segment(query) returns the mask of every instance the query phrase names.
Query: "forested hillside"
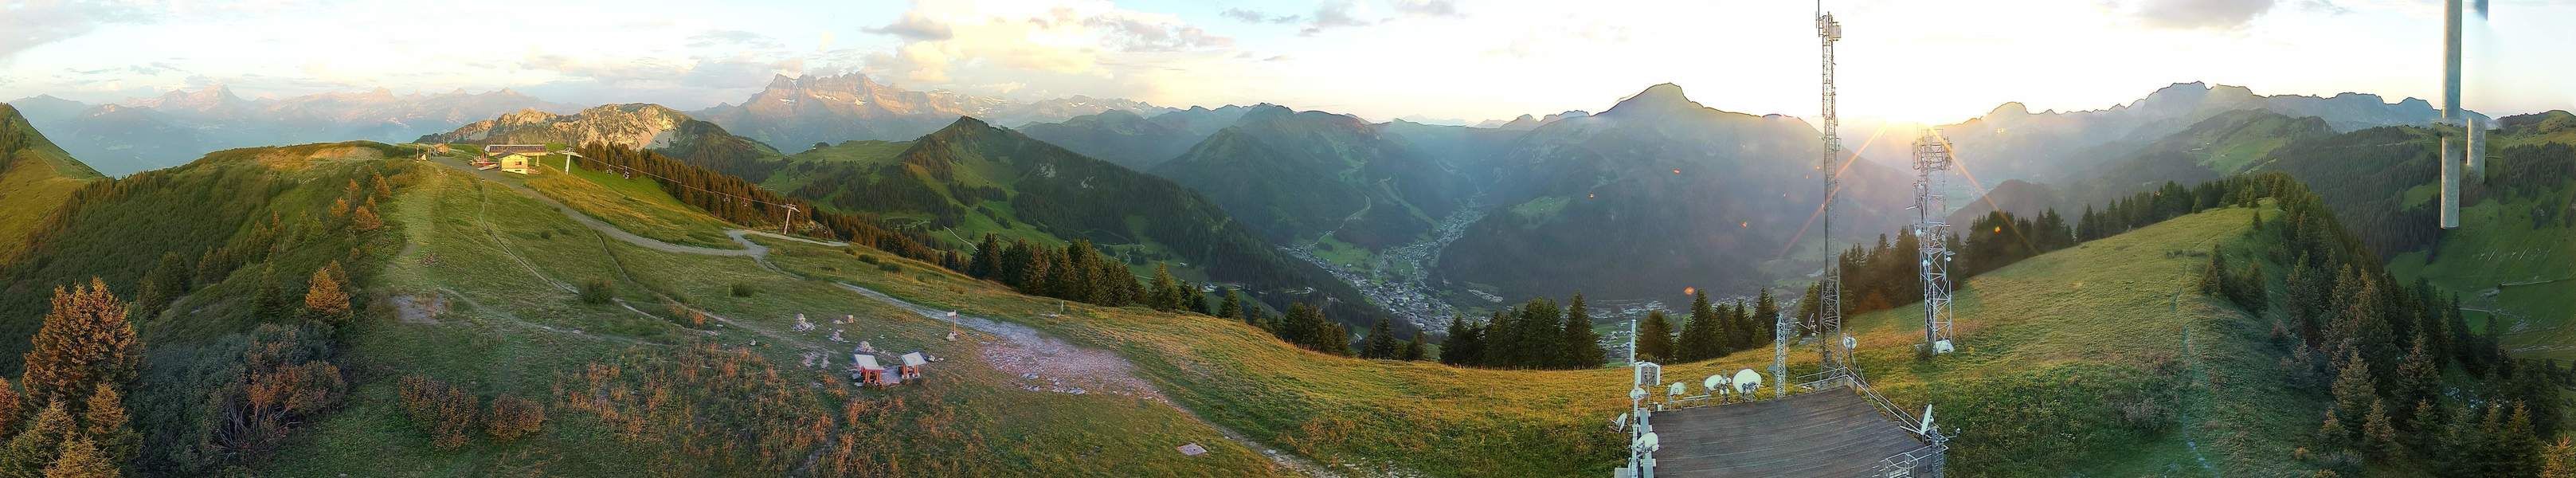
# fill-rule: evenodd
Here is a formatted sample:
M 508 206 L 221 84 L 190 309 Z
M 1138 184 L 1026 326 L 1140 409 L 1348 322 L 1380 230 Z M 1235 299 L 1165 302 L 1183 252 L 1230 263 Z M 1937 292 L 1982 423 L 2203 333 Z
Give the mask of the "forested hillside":
M 0 103 L 0 266 L 12 262 L 23 250 L 28 238 L 38 232 L 45 219 L 65 203 L 67 197 L 85 184 L 103 179 L 99 173 L 73 158 L 30 125 L 14 106 Z

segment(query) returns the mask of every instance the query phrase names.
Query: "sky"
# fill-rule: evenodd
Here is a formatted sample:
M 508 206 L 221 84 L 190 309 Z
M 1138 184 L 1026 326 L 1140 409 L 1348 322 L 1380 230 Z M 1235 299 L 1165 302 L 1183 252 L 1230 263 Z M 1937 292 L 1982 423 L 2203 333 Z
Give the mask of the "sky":
M 1075 95 L 1122 97 L 1171 106 L 1271 103 L 1385 119 L 1406 118 L 1469 122 L 1580 109 L 1596 112 L 1655 83 L 1676 83 L 1702 104 L 1731 111 L 1809 116 L 1817 110 L 1819 57 L 1811 2 L 1727 0 L 1169 0 L 493 1 L 108 1 L 0 0 L 0 99 L 46 94 L 97 104 L 221 84 L 249 98 L 385 88 L 401 94 L 510 89 L 561 103 L 655 102 L 686 110 L 744 100 L 777 75 L 862 74 L 904 87 L 1030 100 Z M 2348 91 L 2439 100 L 2440 8 L 2435 0 L 1842 0 L 1824 2 L 1846 28 L 1837 53 L 1841 114 L 1853 118 L 1948 123 L 1979 115 L 2013 100 L 2035 111 L 2097 109 L 2131 101 L 2167 84 L 2198 81 L 2251 87 L 2256 93 L 2330 95 Z M 2576 106 L 2576 0 L 2493 0 L 2490 17 L 2469 30 L 2469 108 L 2502 115 Z

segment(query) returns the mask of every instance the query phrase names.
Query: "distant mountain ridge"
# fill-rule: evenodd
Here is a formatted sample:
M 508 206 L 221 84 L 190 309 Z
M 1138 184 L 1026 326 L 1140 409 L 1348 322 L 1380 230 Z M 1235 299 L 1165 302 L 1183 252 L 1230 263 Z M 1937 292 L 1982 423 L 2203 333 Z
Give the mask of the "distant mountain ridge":
M 2329 97 L 2297 95 L 2259 95 L 2244 87 L 2193 82 L 2172 84 L 2135 101 L 2100 110 L 2032 112 L 2020 102 L 2005 102 L 1983 116 L 1959 123 L 1938 126 L 1960 156 L 1970 159 L 1981 181 L 1997 182 L 2014 178 L 2059 183 L 2082 179 L 2101 164 L 2130 156 L 2136 149 L 2206 119 L 2237 110 L 2258 109 L 2293 117 L 2321 117 L 2333 131 L 2346 132 L 2375 126 L 2431 124 L 2440 112 L 2423 99 L 2407 98 L 2391 104 L 2376 94 L 2344 93 Z M 1897 151 L 1911 136 L 1885 137 L 1876 149 Z
M 396 143 L 508 112 L 529 109 L 569 111 L 576 107 L 551 103 L 506 89 L 482 93 L 395 94 L 382 88 L 366 92 L 333 92 L 281 98 L 246 99 L 219 85 L 193 90 L 173 90 L 162 95 L 123 103 L 94 105 L 43 95 L 15 101 L 29 104 L 28 120 L 49 132 L 66 150 L 91 162 L 104 174 L 119 175 L 183 164 L 210 151 L 242 147 L 341 141 L 359 139 Z
M 996 124 L 1011 125 L 1045 121 L 1055 121 L 1113 110 L 1156 113 L 1172 110 L 1130 100 L 1077 96 L 1030 102 L 1021 102 L 942 91 L 914 91 L 879 83 L 858 72 L 831 76 L 775 76 L 764 89 L 739 104 L 723 104 L 690 113 L 694 116 L 785 151 L 802 151 L 816 144 L 831 144 L 853 140 L 907 140 L 938 130 L 961 116 L 981 118 Z

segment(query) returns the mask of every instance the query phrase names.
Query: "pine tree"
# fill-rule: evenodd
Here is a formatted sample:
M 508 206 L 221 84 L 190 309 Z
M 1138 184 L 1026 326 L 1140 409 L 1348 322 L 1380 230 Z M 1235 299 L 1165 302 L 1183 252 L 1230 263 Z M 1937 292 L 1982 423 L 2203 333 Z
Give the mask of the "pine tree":
M 2399 370 L 2395 396 L 2402 403 L 2413 401 L 2426 401 L 2434 398 L 2438 392 L 2440 372 L 2437 360 L 2429 350 L 2426 336 L 2420 333 L 2416 337 L 2408 355 Z M 2410 430 L 2424 430 L 2419 426 L 2410 426 Z
M 1371 328 L 1364 341 L 1364 348 L 1360 354 L 1361 358 L 1380 359 L 1388 359 L 1395 358 L 1400 349 L 1390 329 L 1388 320 L 1381 318 Z
M 995 279 L 1003 269 L 1002 263 L 1005 251 L 997 234 L 987 233 L 982 238 L 965 271 L 969 276 L 981 279 Z
M 35 404 L 61 404 L 67 407 L 78 406 L 77 401 L 89 395 L 96 384 L 122 386 L 136 379 L 142 347 L 127 319 L 124 305 L 113 296 L 101 280 L 94 278 L 90 285 L 67 292 L 57 286 L 52 301 L 52 312 L 45 316 L 40 329 L 32 340 L 34 346 L 23 357 L 25 396 Z
M 121 395 L 114 388 L 102 383 L 87 400 L 81 429 L 94 443 L 98 451 L 112 463 L 128 463 L 134 459 L 141 443 L 141 437 L 130 425 Z
M 1244 308 L 1237 290 L 1231 287 L 1226 287 L 1221 290 L 1221 301 L 1214 315 L 1221 318 L 1238 318 L 1249 317 L 1244 314 Z
M 5 436 L 6 432 L 17 429 L 16 427 L 23 417 L 20 396 L 16 389 L 6 379 L 0 379 L 0 436 Z
M 1447 337 L 1439 355 L 1439 361 L 1444 364 L 1459 366 L 1472 366 L 1483 365 L 1480 355 L 1483 349 L 1480 328 L 1465 321 L 1462 315 L 1454 315 L 1446 331 Z
M 1754 335 L 1758 338 L 1754 345 L 1772 343 L 1776 338 L 1776 324 L 1779 319 L 1780 311 L 1776 300 L 1767 287 L 1760 289 L 1751 323 L 1756 330 Z
M 2367 362 L 2360 357 L 2358 352 L 2348 352 L 2348 357 L 2332 387 L 2333 397 L 2335 401 L 2333 411 L 2347 423 L 2361 423 L 2363 416 L 2377 396 Z
M 1730 324 L 1729 330 L 1731 334 L 1729 351 L 1742 350 L 1753 347 L 1756 334 L 1754 324 L 1752 308 L 1739 299 L 1731 309 Z
M 1662 310 L 1653 310 L 1638 326 L 1638 335 L 1635 341 L 1636 353 L 1640 360 L 1656 362 L 1671 362 L 1674 344 L 1672 327 Z
M 350 294 L 343 292 L 339 263 L 333 261 L 321 269 L 316 271 L 310 280 L 307 293 L 304 299 L 305 311 L 314 321 L 333 326 L 345 324 L 350 314 Z
M 2392 424 L 2384 400 L 2374 400 L 2367 413 L 2362 430 L 2362 448 L 2371 457 L 2391 458 L 2399 455 L 2403 450 L 2402 445 L 2399 441 L 2399 435 Z
M 1157 263 L 1149 290 L 1151 297 L 1147 302 L 1150 307 L 1156 310 L 1169 311 L 1179 309 L 1185 300 L 1176 279 L 1172 275 L 1165 264 Z
M 154 267 L 142 277 L 132 317 L 143 319 L 155 317 L 174 300 L 185 295 L 188 291 L 193 270 L 180 255 L 174 252 L 164 254 Z
M 1564 328 L 1564 343 L 1567 357 L 1561 360 L 1567 368 L 1595 368 L 1601 366 L 1606 359 L 1604 351 L 1598 342 L 1598 335 L 1593 329 L 1594 324 L 1590 317 L 1582 295 L 1578 292 L 1572 298 L 1568 306 Z
M 1691 306 L 1691 320 L 1683 325 L 1675 344 L 1672 354 L 1676 362 L 1692 362 L 1721 356 L 1717 325 L 1717 313 L 1709 303 L 1704 292 L 1697 294 Z
M 360 232 L 372 231 L 381 228 L 385 225 L 381 218 L 373 211 L 373 207 L 367 206 L 361 206 L 356 209 L 352 216 L 351 226 Z
M 76 425 L 62 403 L 54 403 L 43 407 L 26 430 L 20 432 L 8 442 L 5 449 L 0 449 L 0 478 L 27 478 L 40 477 L 46 465 L 54 461 L 60 452 L 62 443 L 77 434 Z
M 59 450 L 59 458 L 50 466 L 44 469 L 43 478 L 115 478 L 120 476 L 116 461 L 85 438 L 76 437 L 63 442 Z
M 1425 360 L 1428 354 L 1424 342 L 1425 338 L 1420 331 L 1414 331 L 1405 342 L 1398 354 L 1398 359 L 1408 361 L 1418 361 Z
M 2540 474 L 2540 478 L 2576 478 L 2576 437 L 2562 436 L 2556 444 L 2544 450 L 2543 464 Z

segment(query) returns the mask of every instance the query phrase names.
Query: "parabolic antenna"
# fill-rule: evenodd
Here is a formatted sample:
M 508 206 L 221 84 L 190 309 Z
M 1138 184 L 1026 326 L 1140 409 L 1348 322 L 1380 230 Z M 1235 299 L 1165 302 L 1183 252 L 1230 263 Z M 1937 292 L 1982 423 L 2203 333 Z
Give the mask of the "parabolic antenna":
M 1615 430 L 1625 431 L 1629 417 L 1628 413 L 1622 413 L 1614 419 L 1613 424 Z
M 1857 344 L 1856 339 L 1847 335 L 1842 337 L 1842 343 L 1843 349 L 1847 351 L 1855 349 Z
M 1643 434 L 1633 445 L 1638 449 L 1651 452 L 1659 449 L 1659 438 L 1657 434 L 1653 432 L 1648 432 Z
M 1708 376 L 1703 382 L 1704 388 L 1715 391 L 1727 386 L 1729 382 L 1726 375 L 1722 374 Z
M 1742 369 L 1735 373 L 1732 382 L 1739 394 L 1750 394 L 1755 390 L 1759 388 L 1763 380 L 1760 374 L 1750 369 Z
M 1687 395 L 1687 384 L 1684 382 L 1673 382 L 1668 388 L 1668 397 L 1675 396 Z

